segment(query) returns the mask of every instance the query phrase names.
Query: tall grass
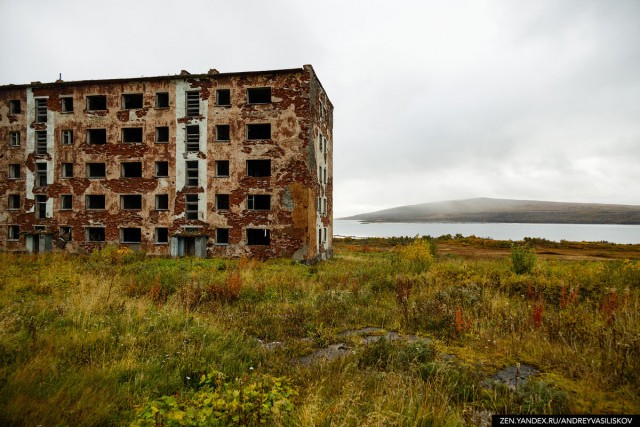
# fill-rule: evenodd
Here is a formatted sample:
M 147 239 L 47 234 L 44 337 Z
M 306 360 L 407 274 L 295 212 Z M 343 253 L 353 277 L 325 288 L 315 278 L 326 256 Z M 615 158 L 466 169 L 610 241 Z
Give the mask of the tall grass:
M 535 259 L 530 269 L 516 273 L 507 250 L 501 259 L 434 256 L 433 245 L 407 240 L 338 244 L 335 258 L 310 267 L 287 260 L 151 259 L 112 247 L 85 257 L 55 253 L 36 257 L 0 253 L 0 425 L 88 425 L 127 424 L 165 395 L 186 402 L 200 390 L 199 379 L 208 373 L 221 372 L 229 379 L 286 377 L 294 392 L 291 411 L 271 419 L 277 424 L 316 425 L 440 425 L 473 424 L 482 413 L 640 412 L 640 401 L 635 390 L 640 389 L 640 263 L 636 261 L 575 261 Z M 483 387 L 482 380 L 508 364 L 530 363 L 543 373 L 519 389 Z M 340 333 L 367 326 L 416 334 L 418 342 L 386 342 L 364 346 Z M 346 342 L 352 352 L 337 360 L 307 365 L 296 364 L 297 358 L 336 342 Z M 479 240 L 460 243 L 484 247 L 492 243 Z

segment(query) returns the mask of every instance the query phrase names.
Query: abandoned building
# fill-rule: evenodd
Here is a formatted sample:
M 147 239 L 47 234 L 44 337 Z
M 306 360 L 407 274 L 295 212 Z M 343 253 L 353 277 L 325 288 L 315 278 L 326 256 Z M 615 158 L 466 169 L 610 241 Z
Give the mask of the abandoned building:
M 88 252 L 108 244 L 123 245 L 155 255 L 227 256 L 284 257 L 307 261 L 326 258 L 332 255 L 332 184 L 333 106 L 310 64 L 301 68 L 268 71 L 221 73 L 213 69 L 204 75 L 185 72 L 172 76 L 25 84 L 0 86 L 0 140 L 3 145 L 0 157 L 0 225 L 0 247 L 6 251 L 46 252 L 51 251 Z

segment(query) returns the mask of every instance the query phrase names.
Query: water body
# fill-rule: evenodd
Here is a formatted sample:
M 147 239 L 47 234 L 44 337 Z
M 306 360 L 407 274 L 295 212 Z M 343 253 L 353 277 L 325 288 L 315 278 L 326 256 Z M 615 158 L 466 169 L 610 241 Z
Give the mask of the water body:
M 596 242 L 605 241 L 613 243 L 630 244 L 640 244 L 640 225 L 592 224 L 532 224 L 510 223 L 363 223 L 353 220 L 334 220 L 334 235 L 339 236 L 366 237 L 394 237 L 424 235 L 435 237 L 448 234 L 489 238 L 497 240 L 521 240 L 525 237 L 536 237 L 558 242 L 562 240 L 578 242 Z

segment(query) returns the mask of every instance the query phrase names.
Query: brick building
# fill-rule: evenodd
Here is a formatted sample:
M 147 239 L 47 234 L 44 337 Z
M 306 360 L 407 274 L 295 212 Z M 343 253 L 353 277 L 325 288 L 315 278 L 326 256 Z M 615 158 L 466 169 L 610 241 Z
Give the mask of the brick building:
M 0 248 L 9 251 L 89 251 L 107 244 L 122 244 L 157 255 L 289 257 L 309 261 L 332 255 L 332 143 L 333 107 L 310 65 L 303 68 L 254 72 L 191 74 L 185 71 L 175 76 L 28 84 L 0 86 L 0 197 Z

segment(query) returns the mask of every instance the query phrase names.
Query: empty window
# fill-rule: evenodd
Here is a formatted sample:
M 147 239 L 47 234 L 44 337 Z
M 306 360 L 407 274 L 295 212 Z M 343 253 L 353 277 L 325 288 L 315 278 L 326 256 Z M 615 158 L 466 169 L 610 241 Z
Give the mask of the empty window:
M 250 210 L 270 210 L 270 205 L 271 195 L 248 195 L 247 200 L 247 208 Z
M 268 124 L 251 124 L 247 125 L 247 140 L 260 140 L 271 139 L 271 124 L 267 123 Z
M 168 210 L 169 206 L 169 201 L 168 194 L 159 194 L 155 196 L 155 209 L 158 210 Z
M 230 141 L 230 126 L 228 125 L 216 125 L 216 141 Z
M 62 178 L 72 178 L 73 176 L 73 163 L 62 163 Z
M 143 143 L 143 129 L 140 127 L 136 127 L 134 128 L 122 128 L 122 143 Z
M 270 229 L 246 229 L 247 235 L 247 245 L 270 245 Z
M 37 163 L 36 168 L 35 187 L 43 187 L 47 185 L 48 184 L 47 179 L 47 164 L 45 163 Z
M 107 140 L 107 134 L 106 129 L 87 129 L 87 144 L 106 144 Z
M 216 172 L 216 176 L 219 177 L 228 177 L 229 175 L 229 161 L 227 160 L 219 160 L 215 162 Z
M 249 104 L 262 104 L 271 103 L 271 87 L 264 87 L 262 88 L 247 88 L 247 99 Z
M 166 92 L 159 92 L 155 94 L 155 107 L 158 108 L 169 108 L 169 94 Z
M 46 207 L 47 201 L 47 196 L 45 195 L 36 195 L 35 198 L 35 217 L 39 219 L 46 218 L 47 216 L 47 211 Z
M 105 201 L 105 195 L 86 195 L 85 202 L 85 208 L 92 210 L 100 210 L 105 209 L 106 204 Z
M 230 106 L 231 104 L 231 100 L 230 89 L 220 89 L 216 90 L 216 105 L 221 106 Z
M 107 110 L 107 95 L 94 95 L 92 96 L 87 96 L 87 111 Z
M 198 194 L 186 194 L 185 197 L 185 218 L 188 220 L 198 220 Z
M 87 178 L 106 178 L 106 163 L 87 163 L 86 166 Z
M 168 177 L 169 173 L 168 161 L 156 161 L 155 164 L 155 176 L 158 177 Z
M 228 210 L 229 208 L 229 195 L 227 194 L 217 194 L 215 197 L 216 205 L 216 209 L 219 210 Z
M 71 130 L 62 130 L 62 144 L 67 145 L 73 144 L 73 131 Z
M 191 125 L 186 127 L 186 152 L 195 152 L 199 151 L 199 146 L 200 136 L 199 125 Z
M 8 195 L 8 209 L 11 210 L 19 210 L 20 208 L 21 201 L 20 199 L 20 195 L 16 194 L 12 194 Z
M 160 227 L 159 227 L 155 229 L 155 243 L 159 244 L 168 243 L 168 228 Z
M 120 233 L 121 243 L 141 243 L 141 228 L 121 228 Z
M 200 114 L 199 105 L 200 104 L 199 93 L 198 91 L 187 91 L 186 94 L 186 115 L 190 117 L 198 116 Z
M 254 177 L 266 177 L 271 176 L 271 159 L 265 159 L 263 160 L 247 160 L 246 165 L 247 163 L 247 176 Z
M 63 210 L 68 210 L 72 209 L 72 195 L 68 194 L 66 194 L 60 196 L 60 209 Z
M 165 126 L 161 127 L 156 127 L 156 131 L 155 142 L 158 143 L 168 143 L 169 141 L 169 127 Z
M 20 168 L 20 164 L 9 164 L 8 178 L 11 179 L 20 179 L 21 177 Z
M 229 243 L 229 229 L 225 228 L 217 228 L 216 231 L 216 238 L 215 243 L 218 245 L 228 245 Z
M 72 227 L 68 226 L 61 226 L 59 232 L 60 238 L 66 242 L 68 242 L 72 240 Z
M 9 135 L 10 136 L 9 143 L 10 146 L 20 146 L 21 141 L 20 132 L 18 131 L 14 131 L 16 132 L 10 132 Z
M 142 195 L 120 195 L 120 203 L 121 209 L 128 210 L 138 210 L 142 209 Z
M 47 152 L 47 132 L 45 131 L 37 131 L 35 132 L 36 140 L 36 154 L 46 154 Z
M 71 97 L 61 97 L 61 111 L 64 113 L 68 113 L 73 112 L 73 98 Z
M 21 112 L 21 105 L 20 100 L 9 100 L 9 114 L 13 114 L 13 115 L 22 113 Z
M 105 227 L 87 227 L 85 230 L 85 240 L 88 242 L 101 242 L 105 241 Z
M 38 123 L 43 123 L 47 122 L 47 104 L 48 100 L 43 98 L 41 99 L 35 99 L 35 121 Z
M 19 226 L 17 225 L 8 225 L 8 230 L 7 239 L 10 240 L 19 240 Z
M 186 161 L 186 186 L 198 186 L 199 180 L 198 161 Z
M 121 177 L 132 178 L 138 178 L 142 177 L 142 162 L 125 162 L 121 164 Z
M 139 109 L 143 108 L 143 93 L 137 93 L 133 94 L 122 94 L 122 109 Z

